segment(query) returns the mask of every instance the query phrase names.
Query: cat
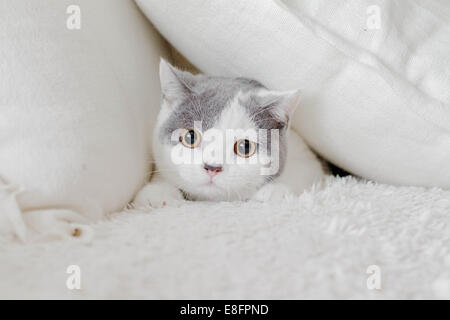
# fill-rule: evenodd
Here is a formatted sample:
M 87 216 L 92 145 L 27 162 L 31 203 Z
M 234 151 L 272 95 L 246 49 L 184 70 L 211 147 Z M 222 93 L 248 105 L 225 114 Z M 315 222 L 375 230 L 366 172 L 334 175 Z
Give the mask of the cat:
M 290 195 L 298 194 L 323 178 L 325 174 L 322 164 L 301 138 L 289 128 L 289 123 L 300 95 L 298 91 L 279 92 L 269 90 L 256 80 L 243 78 L 214 77 L 201 74 L 196 75 L 177 69 L 161 58 L 160 67 L 160 76 L 162 95 L 161 109 L 158 115 L 153 135 L 153 155 L 155 162 L 155 168 L 151 181 L 141 189 L 131 204 L 135 207 L 160 207 L 179 204 L 186 200 L 230 201 L 243 200 L 271 201 L 282 200 Z

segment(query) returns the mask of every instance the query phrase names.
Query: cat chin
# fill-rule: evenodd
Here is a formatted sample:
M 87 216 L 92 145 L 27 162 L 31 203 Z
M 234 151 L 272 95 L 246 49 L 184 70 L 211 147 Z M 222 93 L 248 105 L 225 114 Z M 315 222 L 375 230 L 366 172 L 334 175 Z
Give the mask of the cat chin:
M 230 187 L 227 191 L 227 189 L 213 184 L 204 185 L 195 187 L 192 187 L 187 190 L 183 190 L 186 194 L 188 198 L 192 200 L 209 201 L 242 201 L 250 199 L 256 192 L 257 188 L 250 190 L 249 189 L 241 190 Z
M 226 191 L 222 189 L 215 185 L 209 185 L 205 185 L 194 187 L 191 186 L 189 189 L 183 190 L 187 195 L 189 199 L 195 200 L 208 201 L 227 200 L 227 196 Z

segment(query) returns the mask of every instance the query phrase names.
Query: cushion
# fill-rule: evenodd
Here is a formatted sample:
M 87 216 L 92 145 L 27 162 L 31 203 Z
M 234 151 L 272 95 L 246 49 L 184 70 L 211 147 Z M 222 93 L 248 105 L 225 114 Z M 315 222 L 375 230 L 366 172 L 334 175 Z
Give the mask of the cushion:
M 79 9 L 70 8 L 74 1 L 32 0 L 2 1 L 0 5 L 0 162 L 0 190 L 16 196 L 21 211 L 51 208 L 67 208 L 82 213 L 115 211 L 124 207 L 142 185 L 149 170 L 149 158 L 151 127 L 159 107 L 160 93 L 158 71 L 160 56 L 166 53 L 166 44 L 141 13 L 133 1 L 111 0 L 80 0 L 76 2 L 81 10 L 81 29 L 68 29 L 65 22 Z M 2 205 L 11 197 L 1 195 Z
M 356 175 L 386 183 L 450 188 L 450 73 L 450 26 L 449 22 L 450 2 L 435 0 L 415 1 L 367 0 L 358 1 L 294 0 L 279 1 L 269 0 L 218 0 L 207 4 L 201 0 L 175 1 L 137 0 L 138 4 L 163 35 L 187 58 L 202 71 L 216 75 L 252 77 L 260 81 L 270 88 L 279 90 L 298 89 L 303 90 L 303 101 L 293 120 L 293 126 L 315 150 L 332 162 Z

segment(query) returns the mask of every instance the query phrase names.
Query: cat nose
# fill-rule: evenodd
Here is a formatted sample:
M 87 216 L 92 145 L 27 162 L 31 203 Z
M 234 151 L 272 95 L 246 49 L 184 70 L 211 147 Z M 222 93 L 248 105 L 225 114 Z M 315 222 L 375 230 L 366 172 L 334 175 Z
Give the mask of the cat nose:
M 206 170 L 209 175 L 213 176 L 218 173 L 224 170 L 222 166 L 213 166 L 205 163 L 204 165 L 204 169 Z

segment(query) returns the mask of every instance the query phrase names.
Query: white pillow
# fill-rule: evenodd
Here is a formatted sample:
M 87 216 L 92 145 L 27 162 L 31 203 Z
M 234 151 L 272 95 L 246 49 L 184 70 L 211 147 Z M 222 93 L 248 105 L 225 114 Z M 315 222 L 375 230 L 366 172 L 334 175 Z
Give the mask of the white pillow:
M 303 102 L 293 120 L 293 127 L 302 134 L 313 148 L 331 161 L 357 175 L 388 183 L 450 188 L 450 34 L 450 2 L 436 0 L 414 1 L 370 0 L 355 1 L 299 0 L 282 1 L 262 0 L 218 0 L 207 3 L 201 0 L 175 1 L 137 0 L 138 4 L 159 30 L 179 51 L 204 72 L 218 75 L 245 76 L 257 79 L 272 89 L 301 89 L 304 95 Z M 381 29 L 377 28 L 378 12 Z
M 133 1 L 111 0 L 79 0 L 75 2 L 81 10 L 81 30 L 68 30 L 66 21 L 74 11 L 66 12 L 73 1 L 36 0 L 2 1 L 0 15 L 0 229 L 8 230 L 8 220 L 18 228 L 21 237 L 26 236 L 19 217 L 14 216 L 14 208 L 22 212 L 25 222 L 42 233 L 46 227 L 58 233 L 57 227 L 66 221 L 82 220 L 78 215 L 96 219 L 104 213 L 119 210 L 127 204 L 142 185 L 149 170 L 149 157 L 151 128 L 159 107 L 160 94 L 158 70 L 160 56 L 165 54 L 166 44 L 143 16 Z M 14 189 L 24 190 L 16 195 Z M 62 225 L 69 231 L 71 226 Z

